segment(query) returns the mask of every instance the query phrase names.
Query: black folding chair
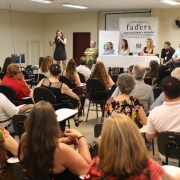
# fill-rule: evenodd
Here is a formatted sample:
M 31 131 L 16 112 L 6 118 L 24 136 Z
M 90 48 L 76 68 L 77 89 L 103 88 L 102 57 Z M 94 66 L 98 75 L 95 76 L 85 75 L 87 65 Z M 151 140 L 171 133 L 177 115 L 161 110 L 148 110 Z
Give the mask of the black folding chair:
M 95 123 L 94 130 L 94 137 L 97 138 L 101 135 L 102 128 L 103 124 L 101 123 L 97 123 L 96 125 Z
M 97 105 L 100 104 L 101 106 L 102 117 L 101 120 L 101 122 L 104 116 L 104 107 L 106 103 L 108 98 L 109 98 L 109 94 L 104 85 L 100 80 L 91 78 L 89 80 L 88 78 L 86 85 L 86 89 L 89 95 L 89 102 L 87 114 L 86 118 L 86 122 L 87 122 L 89 111 L 96 111 L 97 119 L 98 117 L 98 107 Z M 90 104 L 92 103 L 96 105 L 96 109 L 97 110 L 91 109 L 90 108 Z
M 14 105 L 18 105 L 18 100 L 17 95 L 14 89 L 9 86 L 1 84 L 0 85 L 0 93 L 4 94 Z
M 59 81 L 65 84 L 71 89 L 73 89 L 73 85 L 71 81 L 68 77 L 64 76 L 59 76 Z
M 55 111 L 56 110 L 61 109 L 59 108 L 63 106 L 61 105 L 65 102 L 59 103 L 56 102 L 56 98 L 52 92 L 48 89 L 44 87 L 37 87 L 36 89 L 35 87 L 33 94 L 35 103 L 42 101 L 46 101 L 50 103 L 53 107 Z M 68 126 L 70 129 L 70 123 L 68 118 L 67 121 L 68 119 L 68 124 L 65 126 Z
M 145 85 L 146 84 L 147 84 L 151 86 L 152 86 L 152 78 L 151 77 L 148 77 L 144 78 Z
M 160 95 L 162 92 L 162 88 L 158 87 L 153 89 L 154 99 L 157 99 Z
M 19 136 L 19 140 L 24 132 L 24 122 L 27 117 L 27 114 L 17 114 L 19 115 L 14 115 L 12 118 L 13 127 L 15 132 L 16 133 L 14 134 Z
M 118 74 L 115 74 L 111 75 L 111 78 L 116 85 L 117 80 L 119 75 Z
M 1 72 L 0 73 L 0 79 L 3 80 L 3 78 L 5 75 L 5 73 Z
M 84 75 L 78 72 L 78 73 L 81 83 L 86 83 L 86 80 Z
M 165 156 L 166 157 L 166 161 L 165 164 L 168 165 L 168 158 L 178 159 L 179 161 L 179 168 L 180 166 L 180 133 L 170 132 L 161 132 L 158 136 L 157 141 L 158 149 L 159 153 Z M 164 163 L 163 164 L 164 166 Z

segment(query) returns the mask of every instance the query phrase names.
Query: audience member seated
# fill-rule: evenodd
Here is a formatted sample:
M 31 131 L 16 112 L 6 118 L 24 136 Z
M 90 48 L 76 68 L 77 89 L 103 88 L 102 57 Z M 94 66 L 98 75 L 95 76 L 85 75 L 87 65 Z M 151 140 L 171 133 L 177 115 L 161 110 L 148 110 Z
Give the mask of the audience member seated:
M 126 39 L 122 39 L 121 44 L 122 45 L 120 50 L 119 53 L 119 54 L 124 56 L 129 55 L 130 51 L 130 48 L 128 46 L 128 41 Z
M 157 78 L 154 78 L 152 82 L 152 85 L 155 87 L 161 87 L 161 82 L 166 76 L 170 76 L 171 74 L 171 73 L 170 69 L 166 66 L 163 66 L 163 65 L 159 67 L 158 72 Z
M 114 53 L 113 45 L 112 42 L 108 42 L 107 45 L 106 49 L 103 54 L 104 55 L 110 55 Z
M 80 65 L 76 67 L 76 71 L 84 75 L 84 76 L 86 80 L 86 82 L 89 77 L 90 77 L 91 71 L 90 69 L 86 67 L 87 62 L 86 57 L 82 56 L 80 59 Z
M 158 163 L 149 158 L 149 154 L 145 146 L 142 136 L 139 131 L 135 123 L 128 117 L 122 114 L 115 114 L 106 119 L 103 125 L 99 147 L 98 156 L 94 158 L 84 178 L 86 180 L 95 180 L 99 179 L 116 180 L 150 180 L 177 180 L 180 178 L 180 174 L 175 175 L 177 176 L 172 176 L 166 172 Z
M 56 100 L 58 103 L 62 103 L 63 97 L 65 95 L 66 95 L 72 98 L 71 100 L 74 102 L 74 101 L 76 102 L 72 104 L 77 104 L 77 105 L 80 109 L 81 104 L 80 103 L 79 97 L 74 93 L 72 91 L 67 85 L 59 81 L 59 75 L 61 72 L 60 65 L 58 64 L 52 64 L 49 69 L 50 73 L 50 76 L 51 77 L 42 79 L 36 87 L 45 87 L 52 91 L 56 98 Z M 78 126 L 82 121 L 83 120 L 78 120 L 80 119 L 76 116 L 74 117 L 75 125 Z M 60 105 L 59 108 L 69 108 L 72 109 L 71 104 L 70 106 L 70 102 L 69 104 L 62 104 L 62 107 Z M 62 131 L 66 130 L 65 129 L 65 126 L 66 122 L 64 121 L 62 121 L 61 124 Z
M 96 60 L 98 56 L 98 51 L 96 47 L 95 49 L 96 43 L 95 41 L 91 41 L 90 44 L 90 48 L 87 48 L 85 52 L 84 53 L 84 54 L 86 57 L 88 63 L 88 67 L 91 69 L 94 63 L 95 65 L 96 61 Z
M 141 67 L 137 65 L 134 65 L 132 72 L 133 76 L 135 80 L 135 87 L 130 94 L 130 96 L 135 96 L 141 100 L 144 108 L 145 113 L 148 114 L 150 107 L 153 103 L 154 101 L 154 95 L 152 89 L 153 88 L 149 85 L 143 83 L 145 82 L 143 80 L 145 76 L 146 70 L 144 67 Z M 111 96 L 111 97 L 115 97 L 121 94 L 118 87 L 117 87 Z
M 151 106 L 150 109 L 151 110 L 157 106 L 163 105 L 161 104 L 165 101 L 163 93 L 163 91 L 160 95 Z M 180 79 L 180 68 L 177 68 L 171 72 L 171 76 L 177 78 L 179 81 Z
M 40 68 L 38 70 L 38 74 L 43 74 L 47 77 L 51 76 L 50 75 L 49 68 L 52 63 L 53 59 L 51 56 L 46 56 L 43 61 Z M 39 81 L 39 76 L 37 80 Z
M 79 111 L 79 115 L 82 115 L 82 110 L 84 107 L 86 96 L 86 90 L 84 89 L 79 88 L 75 88 L 76 86 L 80 86 L 81 84 L 81 82 L 78 74 L 76 70 L 76 63 L 74 59 L 70 59 L 67 65 L 67 69 L 62 73 L 63 76 L 67 76 L 72 82 L 75 89 L 73 89 L 73 92 L 77 94 L 79 96 L 81 96 L 81 92 L 82 93 L 81 104 L 82 106 L 80 110 Z
M 103 63 L 104 62 L 98 61 L 95 66 L 94 70 L 91 75 L 90 78 L 95 78 L 101 81 L 104 85 L 106 89 L 107 90 L 113 86 L 114 84 L 113 80 L 111 78 L 107 72 Z
M 148 38 L 146 42 L 146 47 L 144 47 L 142 52 L 139 54 L 142 56 L 155 56 L 156 54 L 156 48 L 153 44 L 153 40 L 150 38 Z
M 25 81 L 24 77 L 21 70 L 20 66 L 15 64 L 10 64 L 7 69 L 7 75 L 5 75 L 2 81 L 2 85 L 3 84 L 7 85 L 13 88 L 16 92 L 17 93 L 18 103 L 21 104 L 23 103 L 22 99 L 23 97 L 27 97 L 31 95 L 31 90 L 28 85 Z
M 146 73 L 146 76 L 144 77 L 152 78 L 156 78 L 158 74 L 159 63 L 158 65 L 157 61 L 151 61 L 149 65 L 150 65 L 150 71 Z
M 4 128 L 0 126 L 0 168 L 1 168 L 7 165 L 8 153 L 7 151 L 11 152 L 14 156 L 17 156 L 18 152 L 18 144 L 11 136 L 8 131 L 4 129 Z M 8 166 L 1 170 L 0 171 L 0 179 L 3 180 L 15 180 L 15 179 L 12 167 L 10 166 Z
M 142 106 L 142 104 L 140 100 L 134 96 L 131 96 L 129 95 L 134 88 L 135 86 L 135 81 L 133 77 L 129 74 L 128 73 L 124 73 L 120 75 L 119 74 L 116 85 L 118 86 L 119 90 L 121 93 L 120 95 L 115 97 L 111 97 L 108 101 L 105 107 L 105 116 L 107 117 L 115 113 L 121 113 L 131 117 L 132 120 L 136 122 L 139 127 L 142 127 L 143 123 L 145 125 L 147 122 L 147 118 Z
M 166 65 L 169 61 L 170 60 L 171 60 L 174 53 L 175 53 L 175 49 L 171 47 L 171 43 L 167 41 L 167 42 L 164 43 L 164 47 L 161 52 L 161 63 L 162 65 Z
M 0 100 L 1 98 L 0 105 L 0 121 L 3 121 L 8 119 L 12 117 L 16 114 L 21 114 L 29 110 L 33 107 L 33 104 L 29 104 L 21 107 L 17 107 L 12 103 L 7 98 L 4 94 L 0 93 Z M 15 132 L 14 131 L 13 126 L 11 122 L 13 121 L 11 120 L 8 121 L 3 123 L 0 122 L 0 126 L 4 127 L 6 129 L 11 133 Z
M 132 75 L 132 72 L 134 65 L 132 65 L 128 67 L 128 74 Z
M 180 120 L 179 116 L 180 102 L 180 83 L 179 79 L 170 76 L 163 79 L 161 85 L 162 88 L 165 101 L 161 106 L 156 107 L 150 112 L 147 123 L 146 132 L 146 138 L 148 139 L 152 139 L 158 136 L 158 133 L 166 131 L 176 132 L 180 132 L 179 120 Z M 169 164 L 178 166 L 179 162 L 179 160 L 171 159 L 170 157 L 169 162 Z M 165 162 L 165 157 L 161 155 L 160 156 L 163 162 Z
M 57 118 L 53 108 L 48 102 L 42 101 L 34 106 L 29 115 L 25 121 L 24 128 L 25 126 L 25 132 L 22 136 L 20 142 L 18 152 L 18 156 L 23 166 L 27 173 L 32 179 L 36 179 L 43 180 L 42 176 L 46 176 L 50 174 L 51 178 L 55 180 L 60 179 L 75 180 L 78 175 L 85 174 L 90 164 L 91 160 L 90 154 L 84 136 L 79 132 L 74 129 L 69 129 L 64 132 L 64 134 L 67 137 L 62 139 L 63 135 L 58 125 Z M 68 145 L 73 144 L 75 149 L 78 147 L 78 152 Z
M 165 64 L 171 69 L 171 72 L 174 68 L 179 67 L 180 67 L 180 42 L 179 44 L 179 48 L 177 49 L 176 50 L 172 57 L 173 58 L 169 61 L 167 61 L 169 62 Z
M 2 70 L 2 72 L 6 74 L 7 73 L 7 69 L 8 65 L 12 64 L 13 62 L 12 58 L 11 57 L 7 57 L 4 62 Z

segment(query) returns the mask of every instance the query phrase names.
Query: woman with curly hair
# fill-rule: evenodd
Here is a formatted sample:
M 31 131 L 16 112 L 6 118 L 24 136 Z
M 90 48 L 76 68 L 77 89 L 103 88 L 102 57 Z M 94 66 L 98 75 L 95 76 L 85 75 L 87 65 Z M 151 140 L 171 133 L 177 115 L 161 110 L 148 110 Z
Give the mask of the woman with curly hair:
M 84 136 L 79 132 L 74 129 L 69 129 L 64 132 L 65 138 L 64 138 L 57 121 L 57 116 L 53 108 L 50 103 L 44 101 L 38 102 L 30 112 L 24 124 L 25 132 L 22 136 L 19 145 L 18 153 L 18 157 L 21 163 L 29 176 L 34 180 L 43 180 L 48 176 L 55 180 L 59 179 L 64 180 L 74 180 L 78 179 L 78 176 L 85 173 L 87 170 L 91 161 L 90 153 L 89 152 Z M 78 147 L 78 152 L 68 145 L 73 144 L 75 149 Z
M 6 74 L 7 73 L 7 69 L 8 65 L 12 64 L 13 62 L 11 57 L 7 57 L 4 62 L 3 66 L 2 71 L 3 72 Z
M 108 101 L 105 107 L 105 117 L 107 117 L 115 113 L 121 113 L 131 117 L 132 120 L 136 122 L 139 127 L 146 124 L 147 122 L 147 118 L 145 113 L 141 102 L 137 97 L 131 96 L 129 95 L 134 88 L 135 86 L 135 81 L 133 77 L 129 74 L 128 73 L 124 73 L 118 76 L 117 83 L 116 83 L 121 93 L 120 95 L 115 97 L 111 97 Z
M 109 75 L 106 70 L 104 64 L 100 61 L 98 61 L 95 66 L 94 70 L 91 75 L 90 78 L 95 78 L 101 81 L 104 85 L 106 89 L 106 90 L 112 87 L 113 84 L 114 86 L 114 83 Z
M 62 75 L 68 77 L 71 81 L 72 82 L 75 89 L 72 91 L 75 93 L 79 96 L 81 96 L 81 92 L 82 93 L 81 104 L 82 106 L 80 110 L 79 109 L 79 114 L 80 116 L 82 114 L 82 110 L 84 106 L 86 97 L 86 90 L 84 89 L 79 88 L 75 88 L 76 86 L 80 86 L 81 84 L 81 82 L 78 74 L 76 70 L 76 63 L 74 59 L 70 59 L 67 65 L 67 66 L 66 70 L 62 73 Z

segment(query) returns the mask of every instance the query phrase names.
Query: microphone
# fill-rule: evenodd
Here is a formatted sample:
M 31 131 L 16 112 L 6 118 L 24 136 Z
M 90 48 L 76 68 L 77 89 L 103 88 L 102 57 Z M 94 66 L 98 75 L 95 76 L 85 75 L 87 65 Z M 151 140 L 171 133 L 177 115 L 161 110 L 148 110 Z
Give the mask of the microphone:
M 60 40 L 60 36 L 57 36 L 57 39 Z

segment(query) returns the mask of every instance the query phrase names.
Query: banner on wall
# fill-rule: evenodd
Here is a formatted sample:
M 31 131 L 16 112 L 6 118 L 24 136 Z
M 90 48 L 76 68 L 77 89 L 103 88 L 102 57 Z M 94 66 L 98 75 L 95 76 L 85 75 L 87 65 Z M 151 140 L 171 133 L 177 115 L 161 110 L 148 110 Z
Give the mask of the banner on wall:
M 154 46 L 157 48 L 158 44 L 158 18 L 156 17 L 137 17 L 135 18 L 120 18 L 119 21 L 119 27 L 121 39 L 125 38 L 128 42 L 128 43 L 130 50 L 133 54 L 137 54 L 142 51 L 142 49 L 146 46 L 146 42 L 147 38 L 151 38 L 153 41 Z
M 102 55 L 106 49 L 107 47 L 107 42 L 111 42 L 113 44 L 114 54 L 118 55 L 116 54 L 118 54 L 119 44 L 119 31 L 101 31 L 100 29 L 99 34 L 99 55 Z

